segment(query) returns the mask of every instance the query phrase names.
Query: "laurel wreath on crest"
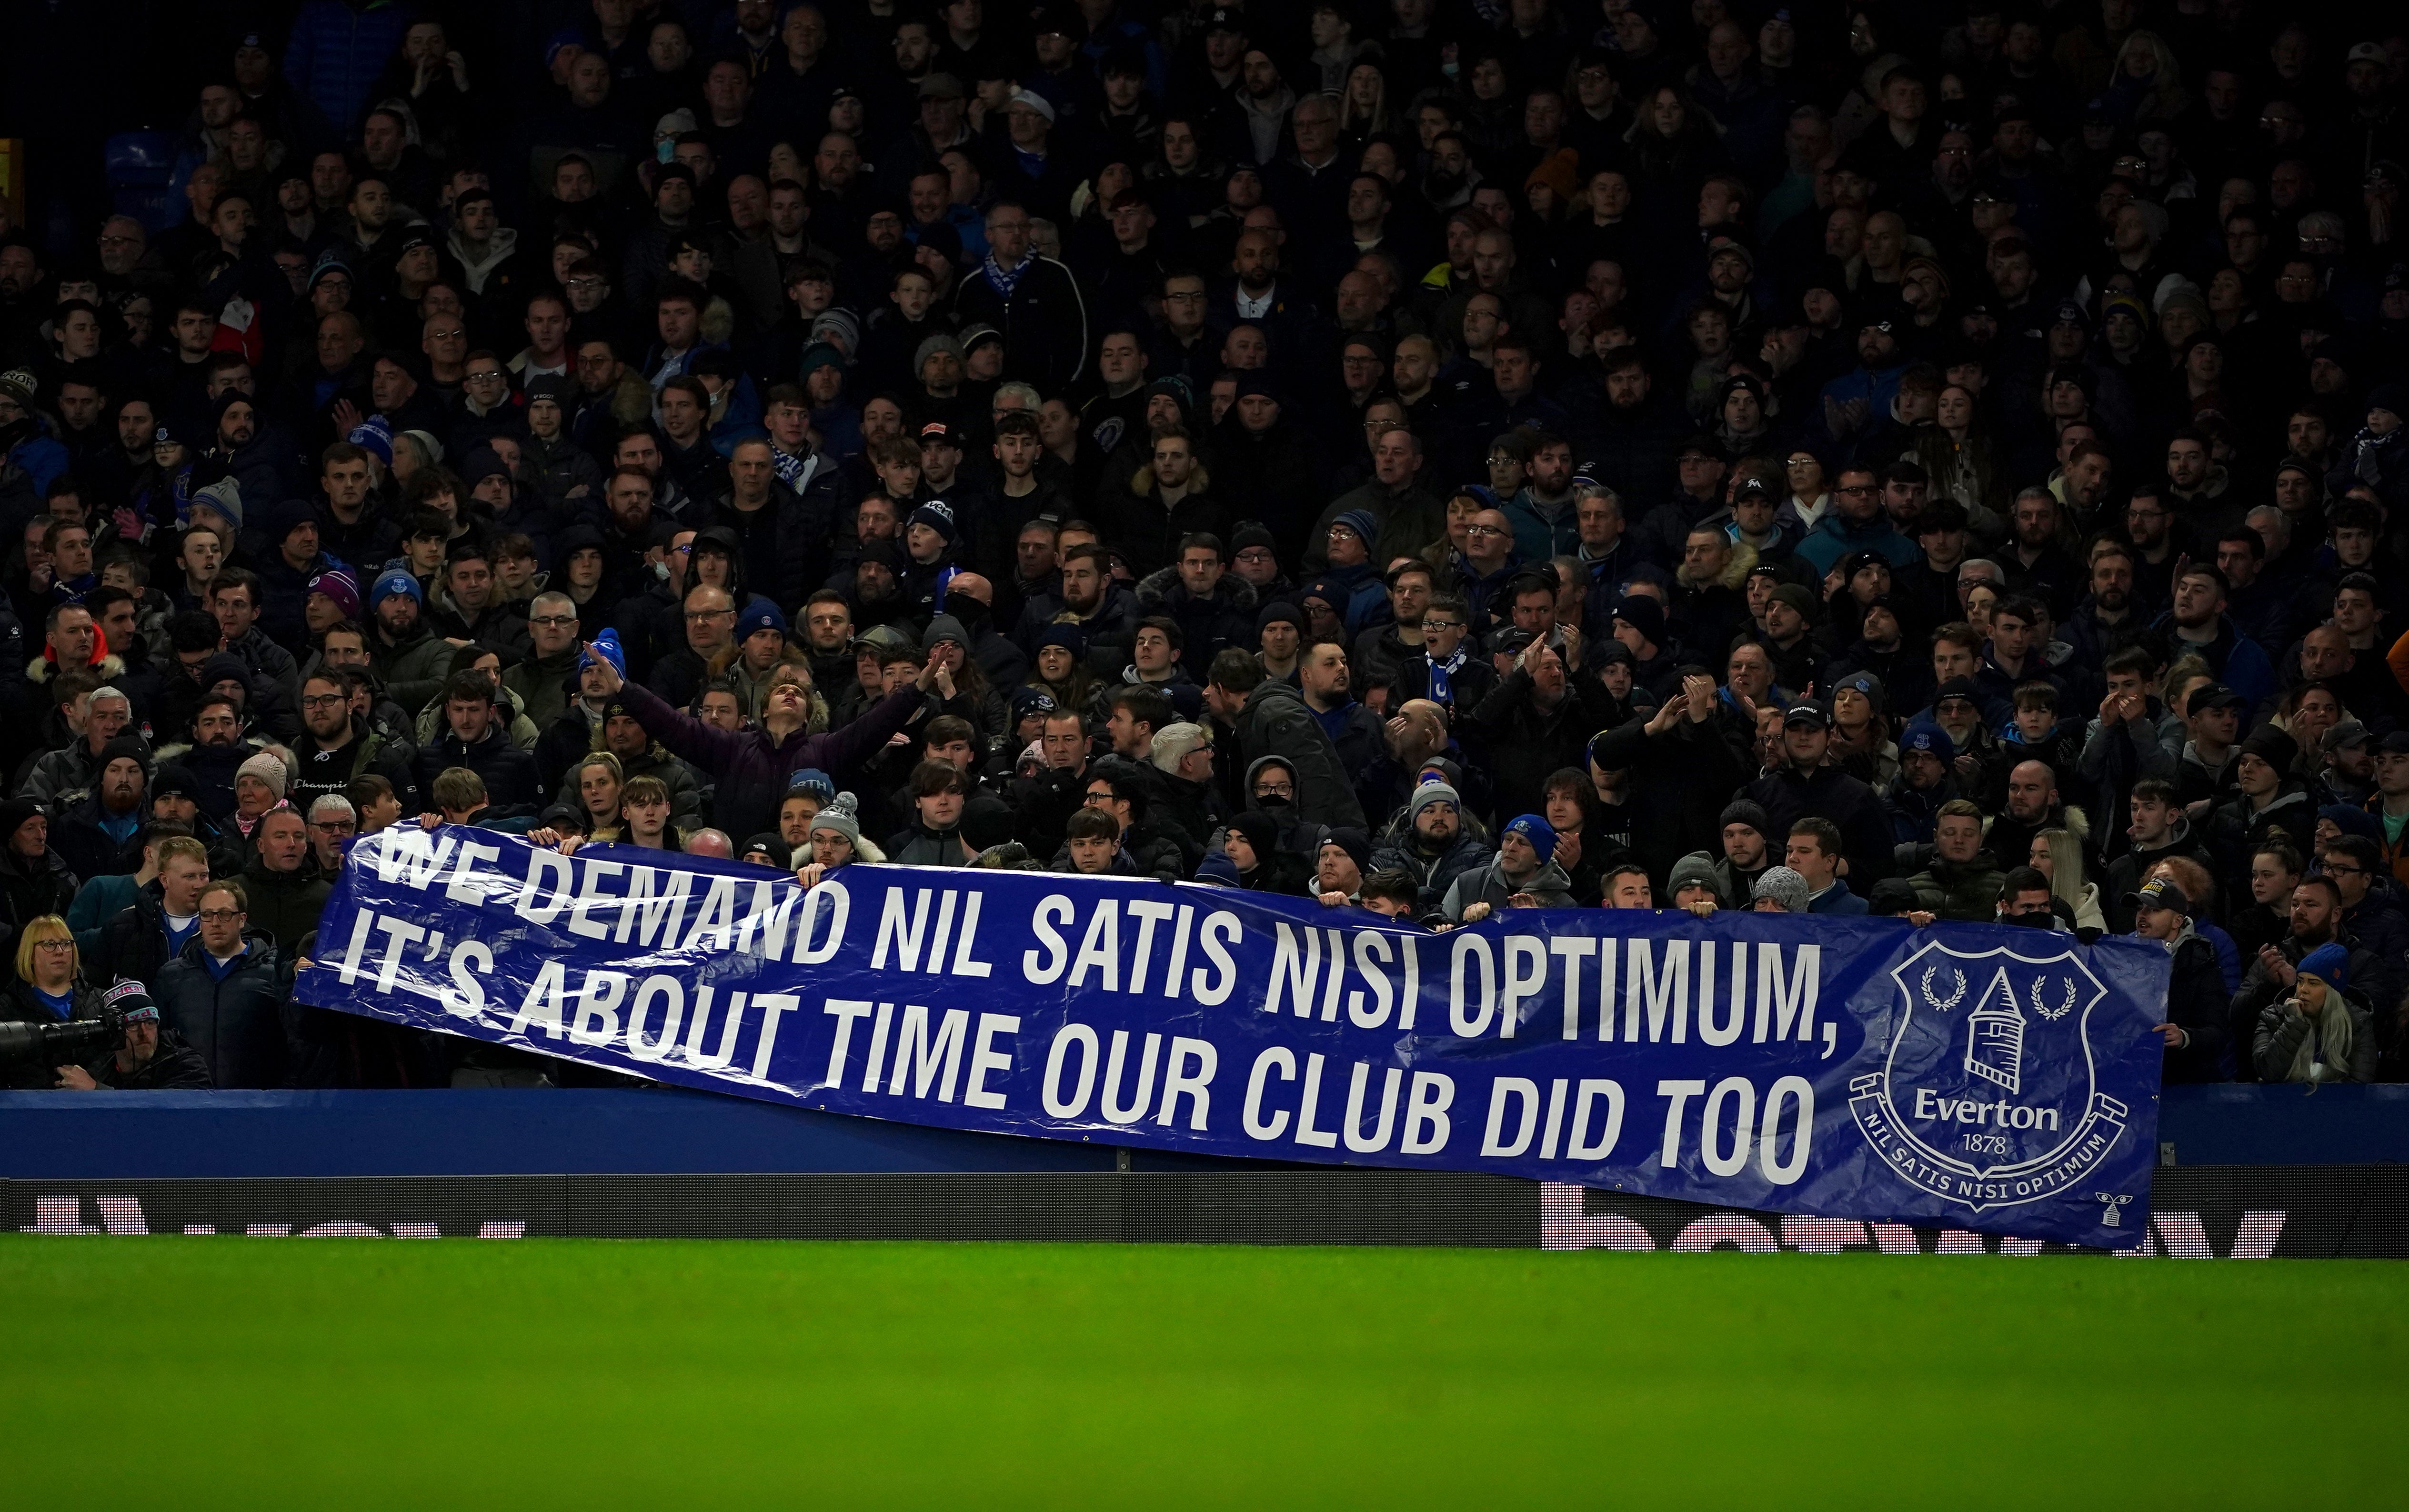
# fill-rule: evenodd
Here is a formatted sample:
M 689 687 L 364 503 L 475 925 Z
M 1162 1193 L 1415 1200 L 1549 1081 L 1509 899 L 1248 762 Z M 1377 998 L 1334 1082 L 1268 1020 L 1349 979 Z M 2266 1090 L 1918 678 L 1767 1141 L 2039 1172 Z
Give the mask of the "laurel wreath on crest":
M 2044 1005 L 2041 994 L 2041 982 L 2037 978 L 2031 985 L 2029 993 L 2034 1011 L 2045 1020 L 2055 1022 L 2066 1016 L 2075 1005 L 2077 995 L 2076 984 L 2070 979 L 2066 984 L 2066 996 L 2064 1003 L 2054 1010 Z
M 1944 1000 L 1936 994 L 1934 986 L 1938 968 L 1928 966 L 1922 979 L 1922 989 L 1928 1005 L 1937 1011 L 1949 1011 L 1960 1002 L 1968 991 L 1968 983 L 1964 974 L 1953 969 L 1952 975 L 1955 985 L 1955 992 Z

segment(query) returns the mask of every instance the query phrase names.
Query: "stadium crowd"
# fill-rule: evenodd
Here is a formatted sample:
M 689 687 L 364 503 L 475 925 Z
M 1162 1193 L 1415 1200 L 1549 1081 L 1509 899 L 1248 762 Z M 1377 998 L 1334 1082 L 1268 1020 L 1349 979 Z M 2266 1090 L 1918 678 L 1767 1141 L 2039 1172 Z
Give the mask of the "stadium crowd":
M 2167 1079 L 2363 1080 L 2402 1073 L 2409 917 L 2409 36 L 2390 21 L 2244 0 L 2111 0 L 1774 8 L 1730 0 L 1371 0 L 1247 7 L 1176 0 L 536 0 L 504 7 L 310 0 L 192 8 L 131 39 L 86 35 L 105 7 L 38 7 L 9 64 L 33 196 L 0 245 L 1 655 L 0 900 L 15 970 L 0 1015 L 37 1021 L 133 1004 L 124 1047 L 85 1068 L 18 1068 L 18 1086 L 423 1086 L 597 1078 L 601 1073 L 294 1004 L 289 985 L 353 836 L 440 820 L 798 870 L 897 863 L 1147 875 L 1301 896 L 1445 929 L 1515 908 L 1687 908 L 1981 921 L 2158 941 L 2172 956 Z M 164 198 L 111 184 L 112 134 L 147 125 L 173 146 Z

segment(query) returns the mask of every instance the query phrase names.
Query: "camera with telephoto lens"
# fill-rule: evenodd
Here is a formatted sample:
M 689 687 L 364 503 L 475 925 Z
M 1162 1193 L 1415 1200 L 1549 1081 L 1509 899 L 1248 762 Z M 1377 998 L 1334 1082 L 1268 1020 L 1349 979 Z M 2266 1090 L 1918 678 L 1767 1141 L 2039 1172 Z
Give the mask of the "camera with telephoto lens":
M 0 1022 L 0 1066 L 28 1062 L 44 1066 L 81 1064 L 102 1049 L 113 1049 L 121 1041 L 124 1024 L 124 1014 L 110 1008 L 96 1018 L 50 1023 Z

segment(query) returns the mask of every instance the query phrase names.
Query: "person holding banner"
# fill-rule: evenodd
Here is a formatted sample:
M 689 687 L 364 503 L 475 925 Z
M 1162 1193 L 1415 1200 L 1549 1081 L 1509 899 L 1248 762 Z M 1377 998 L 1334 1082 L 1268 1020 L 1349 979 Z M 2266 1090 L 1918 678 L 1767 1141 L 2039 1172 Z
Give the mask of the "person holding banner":
M 823 734 L 806 734 L 810 690 L 805 670 L 785 663 L 772 672 L 763 694 L 763 716 L 757 728 L 728 732 L 684 713 L 643 686 L 629 681 L 590 642 L 585 654 L 605 698 L 618 698 L 664 747 L 710 772 L 716 783 L 714 816 L 722 830 L 742 835 L 772 828 L 790 774 L 811 768 L 829 772 L 839 781 L 884 749 L 891 738 L 933 713 L 932 693 L 945 699 L 952 696 L 951 676 L 938 661 L 927 662 L 916 681 L 867 706 L 851 723 Z

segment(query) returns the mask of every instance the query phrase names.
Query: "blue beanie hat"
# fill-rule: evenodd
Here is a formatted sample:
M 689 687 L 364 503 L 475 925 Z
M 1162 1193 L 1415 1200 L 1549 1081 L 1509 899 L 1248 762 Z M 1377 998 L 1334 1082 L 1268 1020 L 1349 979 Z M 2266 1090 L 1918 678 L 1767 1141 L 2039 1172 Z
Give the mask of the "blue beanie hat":
M 389 597 L 406 596 L 423 606 L 424 594 L 415 578 L 407 570 L 397 569 L 382 574 L 373 585 L 370 610 Z
M 1516 818 L 1504 827 L 1504 834 L 1521 834 L 1532 847 L 1543 863 L 1551 860 L 1557 842 L 1556 830 L 1543 816 L 1536 814 L 1525 814 Z
M 1344 526 L 1355 534 L 1369 548 L 1377 541 L 1379 533 L 1378 524 L 1370 511 L 1362 509 L 1346 511 L 1332 521 L 1333 527 Z
M 1075 658 L 1086 655 L 1088 637 L 1084 629 L 1075 623 L 1060 622 L 1047 625 L 1043 631 L 1037 643 L 1040 650 L 1047 646 L 1060 646 L 1069 650 Z
M 599 633 L 593 643 L 594 650 L 582 656 L 580 664 L 581 670 L 590 663 L 596 654 L 611 664 L 624 680 L 626 673 L 626 655 L 613 628 L 605 628 Z
M 345 439 L 353 445 L 359 446 L 376 455 L 387 466 L 391 467 L 393 431 L 390 424 L 382 414 L 370 416 L 349 432 Z
M 823 802 L 832 801 L 836 791 L 833 781 L 826 771 L 816 768 L 803 768 L 791 772 L 787 785 L 787 792 L 817 795 Z
M 739 619 L 736 628 L 736 638 L 741 641 L 765 629 L 774 629 L 782 636 L 788 634 L 788 626 L 785 616 L 775 604 L 768 598 L 755 598 L 748 602 Z
M 1955 755 L 1954 742 L 1946 730 L 1933 721 L 1919 719 L 1909 723 L 1899 740 L 1898 748 L 1902 756 L 1912 751 L 1923 751 L 1935 756 L 1945 764 L 1954 761 Z
M 2343 834 L 2363 836 L 2376 842 L 2380 848 L 2385 844 L 2385 839 L 2379 821 L 2368 811 L 2355 806 L 2343 804 L 2329 804 L 2318 809 L 2316 816 L 2319 820 L 2331 820 Z
M 2338 991 L 2348 986 L 2348 949 L 2339 943 L 2329 943 L 2311 952 L 2299 962 L 2296 969 L 2300 973 L 2315 975 Z

